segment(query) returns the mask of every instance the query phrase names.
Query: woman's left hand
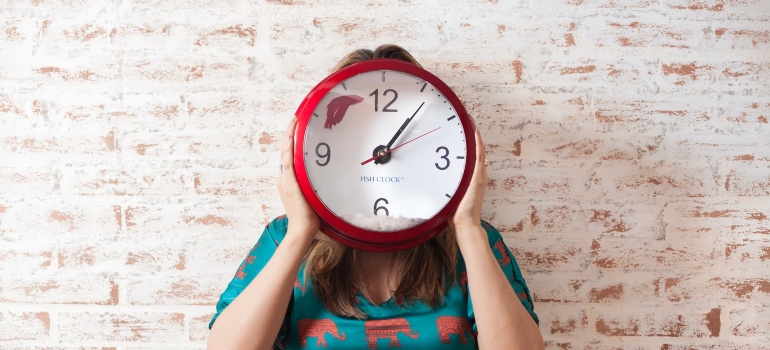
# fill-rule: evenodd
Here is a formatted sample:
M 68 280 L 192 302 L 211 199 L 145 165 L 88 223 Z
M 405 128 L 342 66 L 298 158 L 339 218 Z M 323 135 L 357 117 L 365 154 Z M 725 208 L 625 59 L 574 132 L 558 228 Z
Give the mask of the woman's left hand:
M 476 228 L 480 227 L 480 218 L 483 201 L 488 180 L 486 165 L 485 150 L 481 135 L 475 123 L 472 119 L 474 125 L 476 149 L 476 160 L 474 169 L 469 186 L 456 211 L 449 219 L 449 224 L 456 233 L 468 229 Z

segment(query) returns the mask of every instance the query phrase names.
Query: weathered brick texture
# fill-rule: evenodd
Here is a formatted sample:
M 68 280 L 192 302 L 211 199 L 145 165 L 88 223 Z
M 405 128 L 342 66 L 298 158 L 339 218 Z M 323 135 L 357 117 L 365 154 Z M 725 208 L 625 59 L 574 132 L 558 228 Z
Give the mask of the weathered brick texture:
M 743 350 L 770 349 L 770 147 L 770 0 L 538 0 L 406 1 L 226 0 L 0 0 L 0 320 L 0 349 L 87 349 L 204 348 L 215 301 L 268 221 L 283 212 L 275 187 L 281 135 L 300 101 L 343 55 L 355 48 L 399 43 L 454 89 L 477 121 L 487 146 L 489 180 L 483 215 L 500 229 L 530 286 L 548 349 Z

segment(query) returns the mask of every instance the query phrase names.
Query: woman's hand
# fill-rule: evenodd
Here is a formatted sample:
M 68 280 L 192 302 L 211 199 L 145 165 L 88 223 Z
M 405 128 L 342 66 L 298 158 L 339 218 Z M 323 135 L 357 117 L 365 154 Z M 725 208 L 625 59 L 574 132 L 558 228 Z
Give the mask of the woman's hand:
M 320 228 L 320 219 L 307 202 L 300 188 L 295 174 L 293 165 L 294 157 L 294 134 L 297 123 L 296 116 L 289 125 L 282 141 L 281 150 L 281 174 L 279 175 L 277 185 L 282 202 L 289 220 L 289 233 L 295 232 L 305 237 L 312 238 Z
M 475 132 L 476 154 L 476 160 L 473 174 L 469 186 L 456 211 L 449 219 L 449 224 L 456 233 L 463 232 L 472 229 L 480 228 L 480 218 L 483 201 L 488 180 L 485 162 L 485 150 L 481 135 L 476 126 L 475 121 L 472 119 Z

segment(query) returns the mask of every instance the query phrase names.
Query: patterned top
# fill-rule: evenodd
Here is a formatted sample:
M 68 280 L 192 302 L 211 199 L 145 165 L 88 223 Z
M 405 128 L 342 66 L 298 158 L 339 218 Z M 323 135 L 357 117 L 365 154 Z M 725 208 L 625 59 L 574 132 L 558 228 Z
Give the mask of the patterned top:
M 460 349 L 477 349 L 476 336 L 477 332 L 472 302 L 469 296 L 465 263 L 458 249 L 457 281 L 447 293 L 443 304 L 433 309 L 421 302 L 415 302 L 407 307 L 400 306 L 393 298 L 380 305 L 374 305 L 356 292 L 360 309 L 369 316 L 367 320 L 361 320 L 336 316 L 325 309 L 313 292 L 311 283 L 303 281 L 303 266 L 299 270 L 292 297 L 273 349 L 371 349 L 401 347 L 409 349 L 423 348 Z M 277 218 L 267 225 L 261 237 L 243 261 L 217 304 L 217 311 L 209 325 L 209 329 L 220 314 L 241 292 L 265 266 L 286 234 L 288 222 L 285 216 Z M 540 322 L 533 309 L 532 299 L 515 259 L 504 243 L 499 232 L 489 224 L 481 221 L 487 233 L 490 246 L 520 301 L 536 322 Z

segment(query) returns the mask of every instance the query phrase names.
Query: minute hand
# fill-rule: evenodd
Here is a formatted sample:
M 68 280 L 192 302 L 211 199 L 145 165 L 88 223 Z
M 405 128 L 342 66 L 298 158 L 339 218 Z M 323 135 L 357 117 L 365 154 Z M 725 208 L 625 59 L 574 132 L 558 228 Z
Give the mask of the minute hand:
M 410 118 L 406 119 L 404 123 L 401 126 L 393 137 L 389 142 L 386 147 L 386 149 L 390 149 L 392 145 L 393 145 L 400 135 L 415 116 L 419 111 L 424 104 L 424 101 L 413 114 Z

